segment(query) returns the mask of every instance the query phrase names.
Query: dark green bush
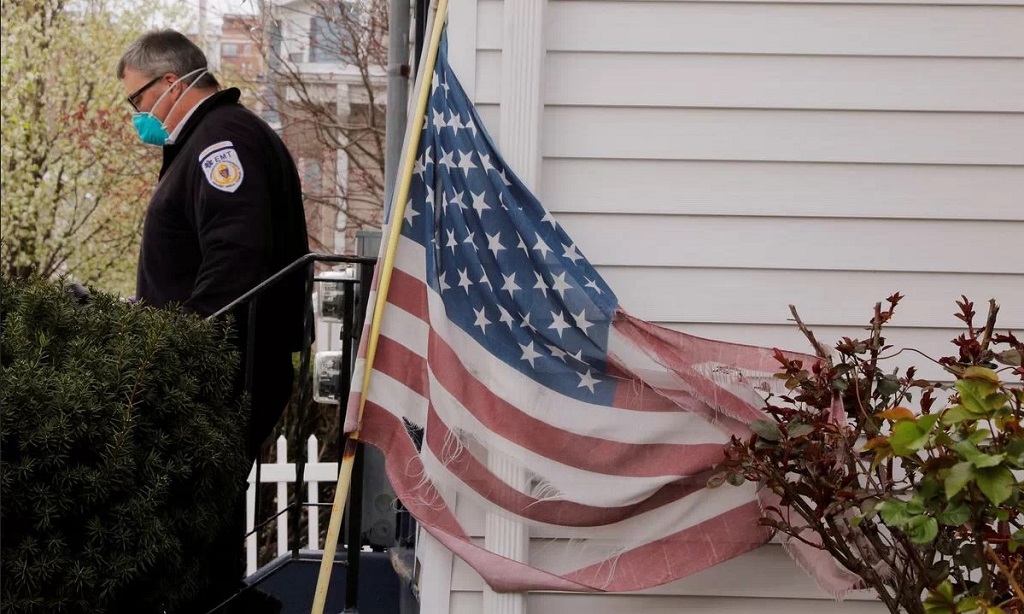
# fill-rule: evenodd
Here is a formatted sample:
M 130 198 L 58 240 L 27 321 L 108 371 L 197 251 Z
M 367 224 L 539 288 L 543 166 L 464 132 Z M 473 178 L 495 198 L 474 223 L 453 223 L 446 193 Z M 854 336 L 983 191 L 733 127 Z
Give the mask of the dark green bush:
M 195 595 L 209 575 L 203 556 L 242 490 L 248 465 L 244 450 L 246 410 L 231 392 L 238 357 L 228 340 L 228 329 L 179 312 L 131 306 L 107 295 L 94 295 L 91 305 L 81 306 L 56 283 L 2 280 L 2 344 L 0 348 L 0 544 L 3 548 L 0 599 L 4 613 L 112 612 L 158 612 L 176 607 Z

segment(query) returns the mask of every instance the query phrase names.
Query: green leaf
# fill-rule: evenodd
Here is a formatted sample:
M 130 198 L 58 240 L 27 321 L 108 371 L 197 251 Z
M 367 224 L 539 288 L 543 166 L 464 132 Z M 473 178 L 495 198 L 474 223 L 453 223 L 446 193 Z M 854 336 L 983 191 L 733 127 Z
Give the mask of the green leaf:
M 963 379 L 956 382 L 955 386 L 960 395 L 962 404 L 967 410 L 976 415 L 981 416 L 985 416 L 989 414 L 991 409 L 984 399 L 997 390 L 996 384 L 986 381 L 971 379 Z
M 957 527 L 965 524 L 970 518 L 971 509 L 963 503 L 956 504 L 950 503 L 937 517 L 938 522 L 944 525 Z
M 968 482 L 975 478 L 975 467 L 968 461 L 962 461 L 949 469 L 945 477 L 945 488 L 946 498 L 950 500 L 965 487 Z
M 954 614 L 956 613 L 952 583 L 947 579 L 934 590 L 930 590 L 928 595 L 924 601 L 925 611 L 928 614 Z
M 966 440 L 953 445 L 952 449 L 960 454 L 966 460 L 972 463 L 975 467 L 982 468 L 993 467 L 1001 464 L 1005 457 L 1005 454 L 991 455 L 985 454 L 978 450 L 974 444 Z
M 782 439 L 782 434 L 776 423 L 765 420 L 755 420 L 750 425 L 751 430 L 762 439 L 770 441 L 778 441 Z
M 891 527 L 900 527 L 906 525 L 912 517 L 908 512 L 906 508 L 906 502 L 895 500 L 888 500 L 879 504 L 877 509 L 884 523 Z
M 892 431 L 889 441 L 894 453 L 898 456 L 908 456 L 923 448 L 927 441 L 927 432 L 921 427 L 917 421 L 903 420 L 894 425 Z
M 979 429 L 973 433 L 966 439 L 975 445 L 983 442 L 991 436 L 991 432 L 986 429 Z
M 972 413 L 963 405 L 955 405 L 944 412 L 942 416 L 942 420 L 944 424 L 958 424 L 958 423 L 970 420 L 977 420 L 978 416 Z
M 1011 496 L 1016 483 L 1013 473 L 1007 467 L 999 466 L 998 467 L 980 468 L 976 470 L 976 481 L 980 490 L 994 505 L 999 505 Z
M 1014 438 L 1005 447 L 1008 462 L 1017 467 L 1018 468 L 1024 468 L 1024 439 L 1020 438 Z
M 789 437 L 794 438 L 805 436 L 814 432 L 814 426 L 799 422 L 794 422 L 787 426 L 787 429 Z
M 912 516 L 903 530 L 911 540 L 913 542 L 917 544 L 927 544 L 932 542 L 938 534 L 938 524 L 935 518 L 925 515 Z
M 925 433 L 930 432 L 939 418 L 939 414 L 927 414 L 919 417 L 916 421 L 920 429 Z
M 963 379 L 986 382 L 991 384 L 998 385 L 999 381 L 998 374 L 993 370 L 985 367 L 975 366 L 966 368 L 962 375 Z

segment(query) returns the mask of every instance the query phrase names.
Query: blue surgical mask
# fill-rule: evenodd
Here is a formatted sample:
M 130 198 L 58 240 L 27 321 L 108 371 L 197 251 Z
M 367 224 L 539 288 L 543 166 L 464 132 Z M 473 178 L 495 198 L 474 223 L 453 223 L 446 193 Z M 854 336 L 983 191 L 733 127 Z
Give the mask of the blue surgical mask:
M 144 143 L 156 146 L 164 146 L 169 138 L 169 134 L 165 124 L 154 115 L 151 111 L 134 113 L 132 118 L 133 124 L 140 138 Z M 199 73 L 169 110 L 167 116 L 168 118 L 184 96 L 207 71 L 206 67 L 191 71 L 178 80 L 185 79 Z M 165 91 L 157 100 L 150 109 L 155 109 L 166 95 L 172 90 L 173 86 Z

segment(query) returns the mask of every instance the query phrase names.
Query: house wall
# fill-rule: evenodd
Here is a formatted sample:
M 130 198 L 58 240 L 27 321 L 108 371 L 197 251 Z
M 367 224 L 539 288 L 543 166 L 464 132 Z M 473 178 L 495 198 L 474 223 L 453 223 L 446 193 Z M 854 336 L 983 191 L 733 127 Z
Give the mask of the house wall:
M 807 350 L 807 344 L 789 321 L 788 304 L 795 304 L 822 341 L 861 334 L 874 303 L 897 291 L 905 294 L 888 341 L 942 357 L 955 333 L 954 301 L 963 293 L 977 302 L 982 313 L 990 296 L 1002 303 L 1001 328 L 1024 329 L 1024 26 L 1024 4 L 1018 0 L 701 1 L 549 0 L 546 7 L 539 195 L 633 314 L 689 333 L 732 341 Z M 526 608 L 530 614 L 587 612 L 852 613 L 883 611 L 864 594 L 839 604 L 831 601 L 773 544 L 671 585 L 629 596 L 529 595 Z M 491 134 L 501 143 L 503 4 L 500 0 L 450 0 L 449 41 L 453 65 L 477 105 Z M 482 612 L 482 582 L 470 568 L 433 547 L 428 538 L 421 547 L 423 612 Z M 531 556 L 557 556 L 562 545 L 550 536 L 533 536 Z M 945 377 L 926 361 L 909 353 L 892 364 L 917 364 L 925 377 Z M 459 502 L 461 513 L 478 518 L 473 535 L 483 535 L 483 515 Z

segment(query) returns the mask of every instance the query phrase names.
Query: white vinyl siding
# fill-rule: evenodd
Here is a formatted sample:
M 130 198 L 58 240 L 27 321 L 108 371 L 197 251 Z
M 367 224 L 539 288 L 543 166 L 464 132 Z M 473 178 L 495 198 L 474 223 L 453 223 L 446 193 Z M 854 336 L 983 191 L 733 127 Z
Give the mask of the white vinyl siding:
M 863 334 L 873 304 L 898 290 L 906 296 L 887 338 L 890 343 L 941 356 L 955 332 L 954 300 L 967 294 L 983 315 L 989 297 L 1001 301 L 1000 328 L 1024 328 L 1024 0 L 713 0 L 548 0 L 546 14 L 539 196 L 615 290 L 623 306 L 635 315 L 694 335 L 806 351 L 808 345 L 789 320 L 788 304 L 795 304 L 822 341 Z M 526 601 L 529 614 L 715 612 L 720 614 L 821 613 L 854 614 L 885 611 L 862 592 L 842 604 L 829 600 L 775 543 L 680 581 L 634 595 L 531 594 Z M 499 0 L 452 0 L 450 35 L 453 62 L 492 135 L 501 146 L 503 3 Z M 437 576 L 452 579 L 446 612 L 481 612 L 483 581 L 457 559 Z M 531 556 L 560 556 L 565 544 L 554 535 L 533 535 Z M 945 378 L 940 369 L 907 352 L 894 365 L 917 364 L 925 377 Z M 484 518 L 478 513 L 470 534 L 481 536 Z

